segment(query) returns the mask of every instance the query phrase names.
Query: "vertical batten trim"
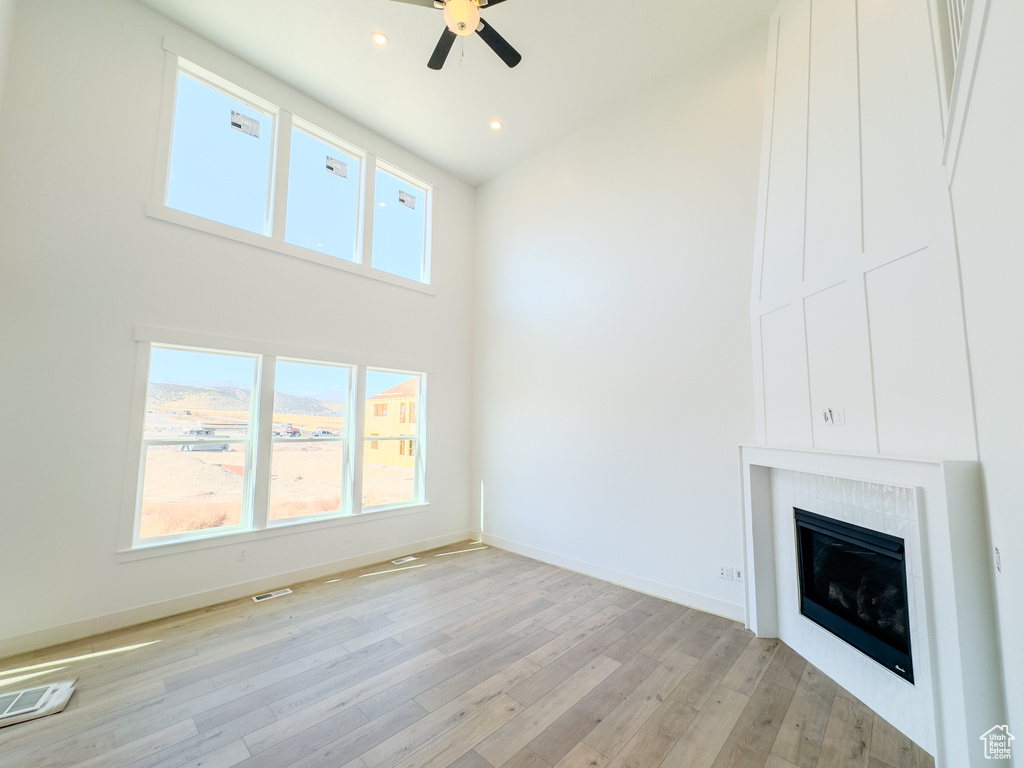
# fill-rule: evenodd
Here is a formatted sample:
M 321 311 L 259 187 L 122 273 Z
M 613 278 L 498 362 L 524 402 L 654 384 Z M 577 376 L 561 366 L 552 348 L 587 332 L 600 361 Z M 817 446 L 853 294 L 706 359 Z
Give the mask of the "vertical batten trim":
M 807 70 L 805 120 L 804 172 L 802 239 L 801 248 L 801 271 L 800 275 L 801 283 L 806 282 L 807 256 L 807 240 L 810 158 L 810 124 L 811 102 L 811 76 L 813 63 L 812 59 L 814 15 L 814 0 L 808 0 L 807 53 Z
M 860 35 L 860 0 L 853 0 L 855 16 L 855 37 L 857 88 L 858 143 L 860 217 L 861 255 L 866 254 L 866 233 L 865 210 L 863 137 L 862 91 L 861 72 Z

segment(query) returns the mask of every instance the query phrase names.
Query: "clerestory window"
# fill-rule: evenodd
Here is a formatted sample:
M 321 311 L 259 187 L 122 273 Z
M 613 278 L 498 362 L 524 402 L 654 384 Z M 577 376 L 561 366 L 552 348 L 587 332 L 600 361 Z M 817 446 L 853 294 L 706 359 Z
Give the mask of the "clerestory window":
M 151 215 L 288 254 L 410 287 L 430 285 L 432 187 L 405 170 L 376 157 L 319 126 L 180 58 L 170 92 L 167 167 L 158 164 L 158 187 L 163 195 L 148 208 Z

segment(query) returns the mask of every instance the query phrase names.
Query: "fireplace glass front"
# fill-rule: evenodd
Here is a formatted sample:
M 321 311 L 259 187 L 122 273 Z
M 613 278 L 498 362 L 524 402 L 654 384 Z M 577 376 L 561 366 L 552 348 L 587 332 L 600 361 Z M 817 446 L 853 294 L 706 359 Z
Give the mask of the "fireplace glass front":
M 802 614 L 909 682 L 913 683 L 904 539 L 794 508 L 797 531 L 797 551 Z

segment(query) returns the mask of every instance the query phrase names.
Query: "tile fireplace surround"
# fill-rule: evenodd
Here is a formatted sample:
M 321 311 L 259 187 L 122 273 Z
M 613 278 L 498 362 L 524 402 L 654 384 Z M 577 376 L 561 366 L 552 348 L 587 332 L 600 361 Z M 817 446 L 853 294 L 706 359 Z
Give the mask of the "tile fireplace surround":
M 935 757 L 937 768 L 988 765 L 978 738 L 995 725 L 1007 722 L 998 653 L 987 526 L 981 495 L 978 463 L 837 453 L 763 446 L 741 446 L 746 572 L 746 626 L 760 637 L 778 637 Z M 910 684 L 800 614 L 793 507 L 901 537 L 906 543 L 912 650 L 916 684 Z

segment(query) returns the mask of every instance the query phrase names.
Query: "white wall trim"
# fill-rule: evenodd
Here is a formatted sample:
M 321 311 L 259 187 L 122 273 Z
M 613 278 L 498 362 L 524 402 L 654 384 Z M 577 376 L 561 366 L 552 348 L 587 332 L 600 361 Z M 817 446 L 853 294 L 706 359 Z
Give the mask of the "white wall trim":
M 476 537 L 474 533 L 467 530 L 401 544 L 382 550 L 258 579 L 113 613 L 0 640 L 0 659 L 30 651 L 92 636 L 246 597 L 261 592 L 328 576 L 382 562 L 414 552 L 445 546 Z
M 740 622 L 744 622 L 744 607 L 715 598 L 642 577 L 562 555 L 543 549 L 487 534 L 476 536 L 486 544 L 543 562 L 596 578 L 646 594 L 657 597 Z
M 965 128 L 979 59 L 987 24 L 990 0 L 970 0 L 964 20 L 964 24 L 950 98 L 946 129 L 943 162 L 946 168 L 948 183 L 952 186 L 959 157 L 959 151 Z

